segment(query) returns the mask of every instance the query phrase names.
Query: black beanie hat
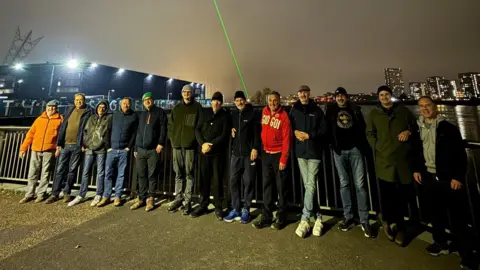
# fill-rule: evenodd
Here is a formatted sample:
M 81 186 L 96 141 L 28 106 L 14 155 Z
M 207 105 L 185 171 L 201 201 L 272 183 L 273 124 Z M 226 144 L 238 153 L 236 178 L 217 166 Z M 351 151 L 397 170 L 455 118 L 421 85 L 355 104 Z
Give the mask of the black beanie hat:
M 338 87 L 335 92 L 335 96 L 340 95 L 338 94 L 342 94 L 348 97 L 348 94 L 345 88 L 341 87 Z
M 219 101 L 223 103 L 223 96 L 221 92 L 215 92 L 212 96 L 212 101 L 215 100 Z
M 239 90 L 240 91 L 236 91 L 234 96 L 234 100 L 238 98 L 242 98 L 242 99 L 246 100 L 246 98 L 244 92 Z
M 390 93 L 390 95 L 392 95 L 392 91 L 390 87 L 385 85 L 380 86 L 377 90 L 377 95 L 379 95 L 381 91 L 386 91 Z

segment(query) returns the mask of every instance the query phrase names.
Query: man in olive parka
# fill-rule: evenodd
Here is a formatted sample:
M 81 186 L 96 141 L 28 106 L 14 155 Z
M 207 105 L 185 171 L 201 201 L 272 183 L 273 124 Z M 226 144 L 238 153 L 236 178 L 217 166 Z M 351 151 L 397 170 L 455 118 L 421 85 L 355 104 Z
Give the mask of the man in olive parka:
M 379 180 L 380 196 L 384 231 L 387 237 L 391 241 L 395 241 L 399 246 L 403 246 L 405 241 L 405 228 L 403 215 L 413 193 L 412 186 L 412 170 L 413 150 L 418 130 L 415 117 L 409 109 L 399 104 L 393 104 L 391 100 L 392 92 L 388 86 L 380 86 L 377 91 L 379 101 L 379 105 L 371 111 L 367 120 L 367 127 L 366 131 L 368 140 L 374 154 L 376 175 Z M 396 233 L 390 225 L 396 224 Z

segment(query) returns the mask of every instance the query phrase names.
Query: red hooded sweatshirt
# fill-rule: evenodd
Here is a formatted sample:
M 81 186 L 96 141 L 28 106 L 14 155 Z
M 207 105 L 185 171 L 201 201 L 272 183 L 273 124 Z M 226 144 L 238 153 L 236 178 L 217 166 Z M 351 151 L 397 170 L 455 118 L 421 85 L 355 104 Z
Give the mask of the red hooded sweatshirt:
M 289 153 L 291 136 L 291 127 L 289 118 L 287 113 L 280 107 L 273 114 L 268 106 L 263 109 L 262 116 L 262 127 L 261 138 L 264 148 L 265 152 L 276 153 L 281 152 L 281 156 L 280 161 L 283 164 L 287 164 L 288 157 Z

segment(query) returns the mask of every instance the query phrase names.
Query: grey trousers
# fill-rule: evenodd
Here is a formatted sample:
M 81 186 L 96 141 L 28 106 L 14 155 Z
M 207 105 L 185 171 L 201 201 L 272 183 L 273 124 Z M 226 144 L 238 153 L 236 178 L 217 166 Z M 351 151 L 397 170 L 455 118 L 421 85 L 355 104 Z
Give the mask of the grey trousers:
M 36 193 L 37 197 L 41 196 L 45 196 L 54 166 L 55 160 L 55 152 L 41 152 L 31 151 L 31 155 L 30 160 L 28 176 L 28 183 L 25 197 L 34 197 L 37 182 L 40 180 Z
M 183 201 L 185 205 L 191 202 L 192 195 L 194 182 L 194 168 L 195 154 L 195 150 L 185 149 L 173 149 L 173 167 L 176 175 L 175 180 L 175 195 L 176 193 L 175 201 Z M 184 189 L 184 182 L 186 182 L 186 185 Z

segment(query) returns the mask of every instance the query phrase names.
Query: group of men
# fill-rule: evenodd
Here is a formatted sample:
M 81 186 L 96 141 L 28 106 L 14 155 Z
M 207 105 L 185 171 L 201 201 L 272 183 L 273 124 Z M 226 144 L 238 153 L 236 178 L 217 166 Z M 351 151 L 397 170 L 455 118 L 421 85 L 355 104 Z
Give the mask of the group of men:
M 426 248 L 431 255 L 438 255 L 452 249 L 448 244 L 445 230 L 449 213 L 455 246 L 462 257 L 462 267 L 468 268 L 472 263 L 472 243 L 469 239 L 464 202 L 467 198 L 465 190 L 466 155 L 459 129 L 438 115 L 434 101 L 428 97 L 421 97 L 418 103 L 421 117 L 417 120 L 409 109 L 391 101 L 392 91 L 387 85 L 378 88 L 378 106 L 371 111 L 366 122 L 359 106 L 350 101 L 347 91 L 339 86 L 335 93 L 335 103 L 327 107 L 325 112 L 310 97 L 310 88 L 303 84 L 298 90 L 298 100 L 287 113 L 280 105 L 280 93 L 274 92 L 268 96 L 268 105 L 258 114 L 248 102 L 242 91 L 236 91 L 234 98 L 236 108 L 229 113 L 223 106 L 223 95 L 219 92 L 213 93 L 211 108 L 205 110 L 194 100 L 191 86 L 187 85 L 182 88 L 182 101 L 174 107 L 168 120 L 164 111 L 154 105 L 151 92 L 144 94 L 142 98 L 145 110 L 137 114 L 130 109 L 131 101 L 127 98 L 122 100 L 120 111 L 112 114 L 106 102 L 99 102 L 94 112 L 85 106 L 85 95 L 75 95 L 75 107 L 63 118 L 57 111 L 58 102 L 50 101 L 45 112 L 32 125 L 19 152 L 22 159 L 31 144 L 32 149 L 27 194 L 19 203 L 25 203 L 34 199 L 37 179 L 41 178 L 36 195 L 36 203 L 45 200 L 52 165 L 57 156 L 57 169 L 52 192 L 46 203 L 58 201 L 63 182 L 63 200 L 71 206 L 84 202 L 94 161 L 97 165 L 97 191 L 91 206 L 101 207 L 110 203 L 114 171 L 117 170 L 114 205 L 121 206 L 121 194 L 130 150 L 134 152 L 140 194 L 131 207 L 131 210 L 146 206 L 145 211 L 153 210 L 157 178 L 157 162 L 169 136 L 173 150 L 173 165 L 175 173 L 175 199 L 167 208 L 172 213 L 182 210 L 183 214 L 197 217 L 208 213 L 209 197 L 213 193 L 216 218 L 227 222 L 238 221 L 245 224 L 250 222 L 250 214 L 258 162 L 261 162 L 263 195 L 262 215 L 251 225 L 258 229 L 269 227 L 279 230 L 285 226 L 287 215 L 288 177 L 290 149 L 294 149 L 305 191 L 301 220 L 295 232 L 302 239 L 310 233 L 315 236 L 323 235 L 322 217 L 314 202 L 317 179 L 324 150 L 331 147 L 339 178 L 344 217 L 339 226 L 340 231 L 348 231 L 357 223 L 352 204 L 351 181 L 355 188 L 359 221 L 365 237 L 375 237 L 369 222 L 368 196 L 366 186 L 365 158 L 373 154 L 380 195 L 383 230 L 388 239 L 404 247 L 406 230 L 404 215 L 407 207 L 412 208 L 413 180 L 431 195 L 434 243 Z M 230 160 L 231 211 L 225 216 L 223 212 L 223 182 L 228 155 Z M 192 210 L 192 195 L 194 183 L 194 167 L 198 156 L 200 171 L 200 205 Z M 82 152 L 85 154 L 80 194 L 74 199 L 70 196 Z M 273 217 L 274 201 L 278 202 L 276 217 Z M 230 140 L 232 153 L 227 151 Z M 315 216 L 313 227 L 309 220 Z M 278 201 L 274 196 L 274 189 L 278 194 Z

